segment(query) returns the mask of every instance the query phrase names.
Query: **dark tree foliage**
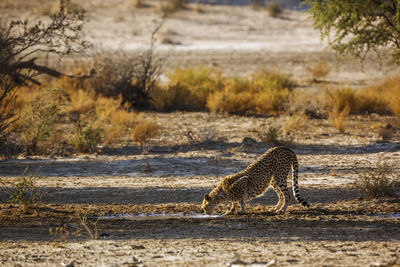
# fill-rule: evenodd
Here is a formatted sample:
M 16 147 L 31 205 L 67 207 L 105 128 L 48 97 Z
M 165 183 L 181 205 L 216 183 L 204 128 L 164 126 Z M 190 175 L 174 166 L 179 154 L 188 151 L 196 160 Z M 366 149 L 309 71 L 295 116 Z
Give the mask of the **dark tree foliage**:
M 371 51 L 375 52 L 379 55 L 389 55 L 391 60 L 395 63 L 400 62 L 400 0 L 305 0 L 304 3 L 310 6 L 309 13 L 313 19 L 314 23 L 314 27 L 320 30 L 322 39 L 327 39 L 331 48 L 339 54 L 361 59 L 364 59 L 367 53 Z
M 72 10 L 68 8 L 69 4 L 69 0 L 60 0 L 60 9 L 45 22 L 41 21 L 33 22 L 26 20 L 20 20 L 12 21 L 7 25 L 0 25 L 0 135 L 4 134 L 8 126 L 16 119 L 14 115 L 13 108 L 15 97 L 15 91 L 21 84 L 40 84 L 35 77 L 42 74 L 46 74 L 57 77 L 65 75 L 57 70 L 37 64 L 36 61 L 40 54 L 46 54 L 67 55 L 72 53 L 81 52 L 90 46 L 88 43 L 81 40 L 81 33 L 82 27 L 85 22 L 85 11 L 81 9 L 76 9 Z

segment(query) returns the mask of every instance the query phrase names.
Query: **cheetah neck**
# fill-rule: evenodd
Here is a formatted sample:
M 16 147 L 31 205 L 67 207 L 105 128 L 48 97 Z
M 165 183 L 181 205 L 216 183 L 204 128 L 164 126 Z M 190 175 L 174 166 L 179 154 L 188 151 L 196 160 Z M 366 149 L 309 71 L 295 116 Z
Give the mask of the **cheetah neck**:
M 221 184 L 216 187 L 209 193 L 210 197 L 214 198 L 218 203 L 222 202 L 226 200 L 227 196 L 223 188 L 222 184 Z

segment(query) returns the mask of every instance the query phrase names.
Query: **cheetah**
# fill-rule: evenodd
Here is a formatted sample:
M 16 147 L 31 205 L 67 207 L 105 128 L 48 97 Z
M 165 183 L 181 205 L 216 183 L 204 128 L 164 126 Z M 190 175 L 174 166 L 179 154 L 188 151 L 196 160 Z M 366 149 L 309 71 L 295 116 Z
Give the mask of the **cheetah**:
M 254 162 L 241 172 L 224 177 L 220 183 L 209 193 L 204 195 L 203 201 L 201 207 L 205 214 L 212 214 L 216 206 L 221 203 L 231 202 L 231 207 L 229 211 L 224 214 L 235 214 L 238 203 L 242 204 L 240 214 L 246 214 L 245 202 L 257 197 L 266 191 L 270 185 L 278 195 L 279 201 L 273 210 L 278 213 L 284 213 L 290 200 L 290 196 L 287 184 L 287 177 L 291 169 L 292 172 L 292 187 L 295 199 L 306 208 L 310 205 L 299 195 L 298 178 L 298 161 L 294 152 L 287 147 L 279 146 L 270 149 Z

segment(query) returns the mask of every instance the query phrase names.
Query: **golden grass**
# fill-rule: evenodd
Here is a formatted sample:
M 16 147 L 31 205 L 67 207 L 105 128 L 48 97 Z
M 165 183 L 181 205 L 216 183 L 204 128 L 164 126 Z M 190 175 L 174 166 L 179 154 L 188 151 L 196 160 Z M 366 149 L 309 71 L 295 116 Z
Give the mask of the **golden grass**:
M 132 129 L 130 133 L 131 137 L 135 142 L 139 143 L 141 152 L 144 152 L 144 147 L 145 143 L 149 141 L 151 139 L 156 137 L 161 133 L 162 127 L 154 120 L 142 120 Z
M 159 88 L 152 92 L 152 103 L 157 110 L 164 111 L 182 110 L 193 111 L 202 111 L 206 110 L 206 104 L 208 96 L 213 92 L 219 90 L 222 86 L 222 80 L 221 71 L 215 68 L 208 68 L 202 65 L 195 67 L 186 69 L 178 68 L 168 75 L 169 81 L 168 85 L 163 88 Z
M 330 70 L 327 63 L 326 62 L 321 60 L 322 61 L 319 61 L 310 66 L 307 66 L 306 68 L 307 72 L 311 75 L 311 79 L 313 82 L 317 82 L 321 81 L 321 79 L 327 77 L 330 71 Z
M 345 121 L 350 111 L 350 107 L 348 106 L 346 106 L 342 108 L 339 107 L 341 106 L 335 105 L 329 113 L 329 120 L 330 122 L 340 133 L 344 133 L 345 131 Z
M 278 73 L 261 70 L 249 77 L 237 78 L 226 78 L 224 81 L 224 85 L 223 89 L 210 95 L 207 101 L 207 106 L 210 111 L 215 112 L 226 112 L 234 114 L 275 114 L 285 109 L 285 106 L 288 101 L 288 97 L 295 85 L 293 81 L 286 75 Z
M 57 126 L 47 127 L 51 132 L 47 133 L 47 129 L 37 127 L 39 132 L 34 134 L 42 139 L 42 136 L 59 143 L 66 142 L 70 143 L 78 152 L 89 152 L 95 148 L 99 143 L 109 144 L 129 139 L 129 134 L 138 124 L 142 118 L 143 114 L 131 111 L 125 106 L 123 106 L 121 98 L 114 99 L 100 96 L 82 89 L 83 84 L 74 80 L 64 79 L 58 79 L 47 83 L 43 81 L 43 88 L 60 88 L 58 89 L 43 89 L 39 87 L 34 87 L 30 88 L 24 87 L 20 88 L 17 92 L 17 98 L 15 110 L 16 114 L 20 118 L 17 122 L 13 124 L 10 130 L 20 132 L 22 137 L 32 133 L 28 126 L 36 125 L 32 122 L 41 122 L 44 126 L 43 117 L 43 113 L 39 113 L 42 120 L 36 119 L 29 121 L 32 116 L 34 110 L 41 110 L 40 107 L 45 107 L 49 104 L 53 104 L 56 109 L 53 115 L 63 119 L 59 121 Z M 51 97 L 43 97 L 51 93 Z
M 291 131 L 295 130 L 300 129 L 305 126 L 308 120 L 308 117 L 303 113 L 299 114 L 294 114 L 286 118 L 281 124 L 281 128 L 284 135 L 288 135 Z

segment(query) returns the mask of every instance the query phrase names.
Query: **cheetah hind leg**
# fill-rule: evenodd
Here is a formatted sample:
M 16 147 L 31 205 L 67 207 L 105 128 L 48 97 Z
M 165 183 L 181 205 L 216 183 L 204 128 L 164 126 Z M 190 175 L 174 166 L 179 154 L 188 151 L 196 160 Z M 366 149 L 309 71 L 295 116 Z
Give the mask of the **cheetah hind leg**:
M 278 196 L 279 200 L 277 204 L 276 204 L 274 208 L 271 208 L 271 211 L 274 212 L 278 212 L 276 211 L 280 210 L 284 203 L 284 197 L 283 193 L 280 188 L 276 183 L 274 179 L 272 179 L 271 184 L 272 187 L 275 192 Z
M 281 205 L 280 203 L 280 208 L 275 211 L 279 214 L 285 213 L 288 205 L 289 204 L 291 199 L 288 188 L 286 183 L 279 185 L 278 186 L 280 190 L 282 195 L 280 198 L 281 198 L 282 196 L 282 200 L 280 199 Z

